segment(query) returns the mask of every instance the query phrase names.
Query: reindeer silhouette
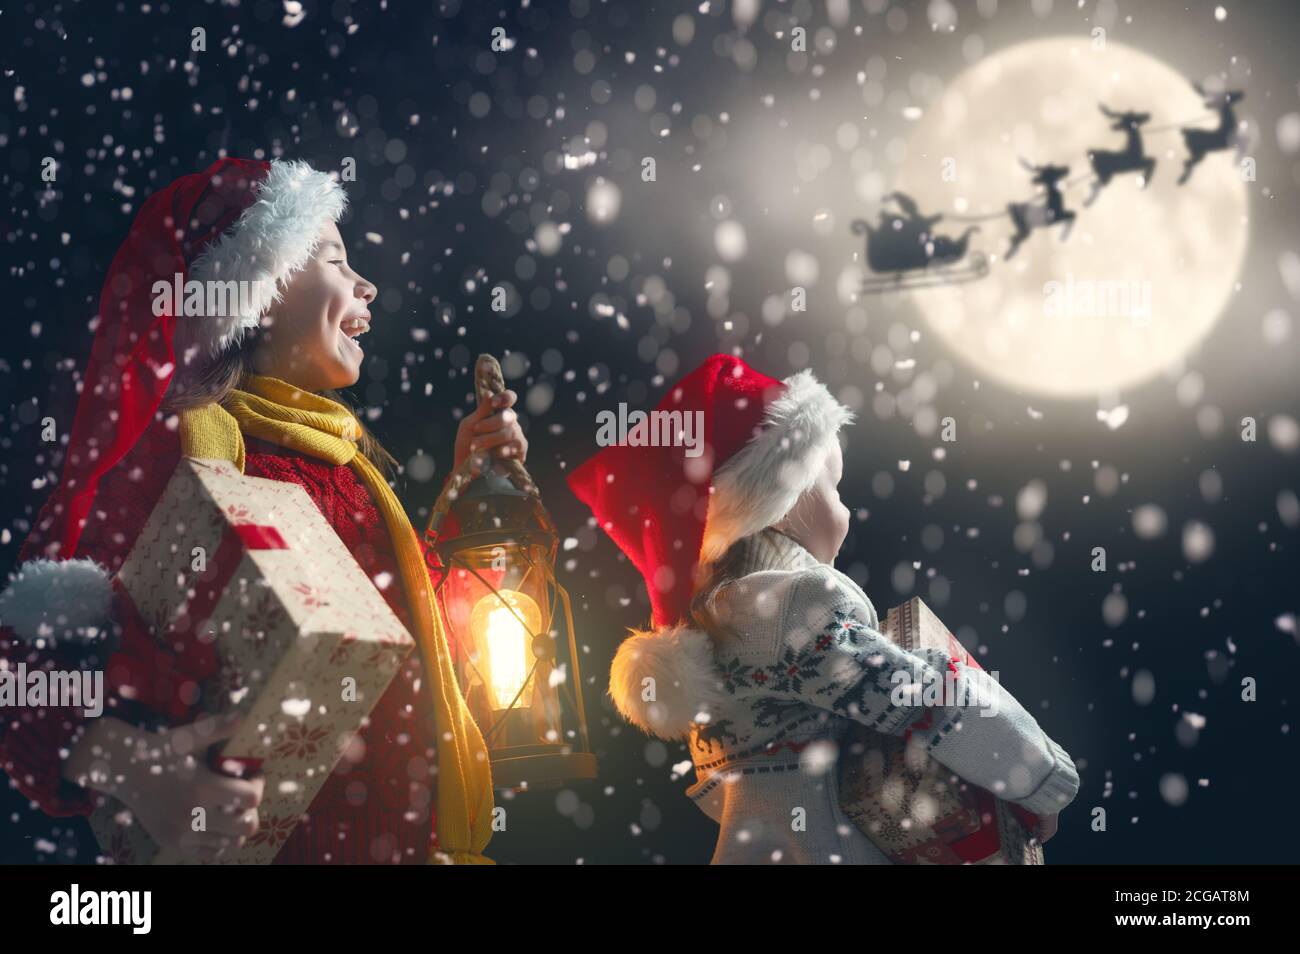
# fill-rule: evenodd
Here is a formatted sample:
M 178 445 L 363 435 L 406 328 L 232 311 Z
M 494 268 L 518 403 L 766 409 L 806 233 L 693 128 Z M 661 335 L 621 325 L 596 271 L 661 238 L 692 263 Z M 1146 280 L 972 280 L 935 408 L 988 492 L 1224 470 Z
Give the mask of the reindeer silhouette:
M 1140 127 L 1151 119 L 1151 113 L 1125 112 L 1113 112 L 1103 104 L 1099 104 L 1102 113 L 1113 121 L 1111 130 L 1127 133 L 1123 151 L 1090 150 L 1088 155 L 1096 176 L 1090 193 L 1083 205 L 1090 206 L 1116 173 L 1139 169 L 1143 172 L 1143 189 L 1149 183 L 1156 164 L 1156 160 L 1145 155 Z
M 715 743 L 720 746 L 725 744 L 729 741 L 732 746 L 739 744 L 738 736 L 730 730 L 734 723 L 730 720 L 721 720 L 715 723 L 701 724 L 696 725 L 694 746 L 697 751 L 712 753 Z
M 1034 228 L 1063 224 L 1062 241 L 1068 238 L 1076 213 L 1066 209 L 1059 184 L 1069 172 L 1069 167 L 1052 165 L 1035 166 L 1020 158 L 1021 165 L 1034 174 L 1032 182 L 1044 188 L 1046 193 L 1043 206 L 1030 203 L 1012 203 L 1007 206 L 1007 211 L 1016 229 L 1005 259 L 1010 260 Z
M 767 696 L 757 698 L 751 709 L 755 726 L 762 728 L 774 726 L 798 714 L 816 714 L 816 710 L 800 701 L 786 701 Z
M 1207 94 L 1200 84 L 1193 83 L 1193 87 L 1202 97 L 1206 108 L 1218 110 L 1219 124 L 1215 129 L 1183 129 L 1182 134 L 1190 154 L 1186 160 L 1178 182 L 1179 186 L 1186 182 L 1195 166 L 1209 153 L 1226 149 L 1237 144 L 1236 128 L 1237 122 L 1233 106 L 1244 98 L 1244 90 L 1227 90 L 1213 95 Z

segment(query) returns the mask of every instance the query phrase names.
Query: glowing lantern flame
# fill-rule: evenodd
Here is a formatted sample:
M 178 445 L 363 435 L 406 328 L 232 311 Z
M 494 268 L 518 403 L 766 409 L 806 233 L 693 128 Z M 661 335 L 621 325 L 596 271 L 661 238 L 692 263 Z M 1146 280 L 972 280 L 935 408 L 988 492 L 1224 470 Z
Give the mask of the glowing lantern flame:
M 496 708 L 526 707 L 530 700 L 523 690 L 528 680 L 533 660 L 532 645 L 533 636 L 541 628 L 541 613 L 535 601 L 527 595 L 513 590 L 502 590 L 495 594 L 488 594 L 479 599 L 471 613 L 470 627 L 480 658 L 487 657 L 483 666 Z

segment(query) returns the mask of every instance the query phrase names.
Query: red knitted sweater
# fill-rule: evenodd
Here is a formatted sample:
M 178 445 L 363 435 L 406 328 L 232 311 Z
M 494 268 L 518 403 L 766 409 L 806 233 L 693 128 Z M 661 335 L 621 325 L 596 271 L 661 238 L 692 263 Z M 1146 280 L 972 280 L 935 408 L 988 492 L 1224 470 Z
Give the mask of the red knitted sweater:
M 423 663 L 418 652 L 412 653 L 309 808 L 308 819 L 299 824 L 275 859 L 275 863 L 426 863 L 430 847 L 435 846 L 436 736 L 433 713 L 423 686 Z M 403 624 L 411 623 L 396 559 L 383 519 L 367 489 L 348 465 L 333 465 L 278 446 L 246 437 L 246 475 L 293 482 L 304 488 L 367 574 L 386 585 L 381 591 Z M 180 456 L 178 435 L 156 425 L 102 481 L 76 556 L 93 558 L 115 574 L 165 487 Z M 79 708 L 12 709 L 0 723 L 0 765 L 20 791 L 50 816 L 90 815 L 99 795 L 61 779 L 62 761 L 79 738 L 86 720 Z M 76 657 L 67 649 L 36 650 L 14 639 L 11 630 L 0 629 L 0 655 L 12 666 L 26 660 L 28 670 L 38 667 L 77 669 Z M 109 698 L 104 713 L 129 720 L 133 703 Z

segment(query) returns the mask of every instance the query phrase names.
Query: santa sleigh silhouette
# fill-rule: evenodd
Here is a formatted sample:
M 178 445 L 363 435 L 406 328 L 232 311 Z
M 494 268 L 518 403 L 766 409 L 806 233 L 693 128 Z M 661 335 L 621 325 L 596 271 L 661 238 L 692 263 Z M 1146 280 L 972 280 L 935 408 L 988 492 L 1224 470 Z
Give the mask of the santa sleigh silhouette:
M 981 252 L 967 253 L 971 236 L 980 230 L 972 225 L 956 238 L 933 233 L 933 226 L 942 219 L 943 215 L 923 216 L 912 199 L 903 193 L 894 192 L 884 198 L 884 204 L 895 203 L 902 213 L 882 208 L 880 221 L 875 227 L 862 218 L 851 222 L 852 233 L 866 236 L 866 262 L 876 277 L 869 277 L 862 282 L 861 293 L 868 294 L 960 283 L 981 278 L 989 271 L 987 257 Z

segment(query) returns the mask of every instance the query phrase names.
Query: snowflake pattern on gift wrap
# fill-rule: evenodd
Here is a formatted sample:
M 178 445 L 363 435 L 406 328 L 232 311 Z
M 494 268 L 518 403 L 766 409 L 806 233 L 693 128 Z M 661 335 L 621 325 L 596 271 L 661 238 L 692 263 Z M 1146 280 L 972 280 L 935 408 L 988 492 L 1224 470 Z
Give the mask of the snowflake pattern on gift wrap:
M 308 608 L 314 609 L 330 605 L 324 590 L 303 582 L 295 582 L 291 587 L 299 596 L 303 605 Z
M 246 640 L 253 644 L 256 653 L 260 655 L 264 652 L 268 643 L 267 634 L 279 631 L 285 624 L 285 610 L 275 592 L 267 588 L 256 598 L 245 619 L 244 636 Z
M 332 647 L 328 662 L 329 666 L 334 666 L 349 661 L 352 647 L 359 641 L 359 634 L 349 631 L 344 633 L 337 643 Z
M 402 644 L 404 640 L 402 635 L 396 632 L 390 631 L 386 631 L 377 634 L 373 637 L 376 644 L 390 650 L 398 647 Z
M 371 646 L 369 655 L 366 661 L 367 665 L 378 665 L 391 658 L 395 650 L 401 645 L 402 641 L 396 633 L 385 632 L 374 635 L 367 645 Z
M 108 856 L 117 864 L 126 865 L 135 863 L 135 854 L 133 842 L 127 827 L 118 825 L 113 831 L 107 851 Z
M 315 758 L 320 750 L 323 742 L 330 738 L 330 731 L 322 726 L 310 727 L 300 724 L 289 725 L 285 731 L 284 736 L 276 745 L 273 750 L 275 756 L 283 758 L 306 759 Z
M 172 608 L 164 602 L 158 602 L 153 607 L 148 616 L 147 623 L 154 638 L 164 644 L 172 626 L 173 614 Z
M 880 840 L 889 844 L 900 842 L 908 837 L 908 832 L 903 826 L 900 819 L 892 815 L 884 814 L 878 820 Z
M 250 522 L 251 512 L 246 506 L 237 503 L 228 505 L 225 512 L 230 521 L 236 523 L 246 523 Z
M 259 816 L 259 828 L 244 844 L 249 848 L 264 846 L 275 847 L 287 840 L 296 827 L 299 821 L 299 816 L 280 816 L 265 817 Z

